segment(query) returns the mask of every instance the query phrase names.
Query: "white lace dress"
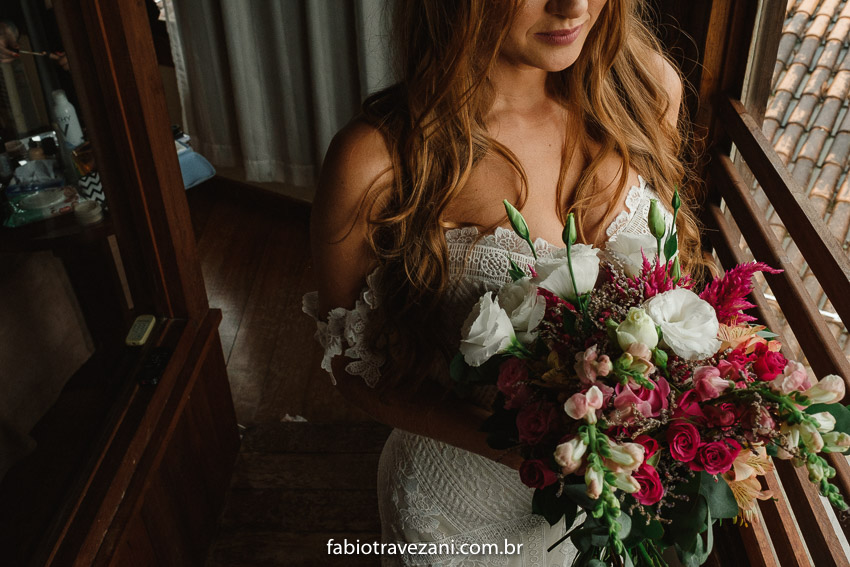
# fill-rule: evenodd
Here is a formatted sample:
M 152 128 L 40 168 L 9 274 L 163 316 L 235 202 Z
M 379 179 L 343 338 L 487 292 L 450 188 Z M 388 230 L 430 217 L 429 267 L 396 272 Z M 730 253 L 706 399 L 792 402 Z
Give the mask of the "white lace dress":
M 532 489 L 522 484 L 516 471 L 486 458 L 435 440 L 396 429 L 391 434 L 382 452 L 378 474 L 379 506 L 384 542 L 412 542 L 444 544 L 437 552 L 454 549 L 455 553 L 382 555 L 382 565 L 474 567 L 506 566 L 515 567 L 566 567 L 572 563 L 576 551 L 568 541 L 549 553 L 548 548 L 566 533 L 563 522 L 550 527 L 544 518 L 531 513 Z M 446 231 L 450 274 L 454 281 L 447 301 L 446 332 L 459 338 L 459 330 L 472 305 L 486 291 L 495 290 L 508 281 L 509 255 L 519 266 L 533 262 L 528 245 L 508 229 L 500 228 L 478 240 L 478 229 L 470 227 Z M 343 354 L 352 360 L 345 369 L 351 374 L 361 376 L 372 387 L 379 381 L 382 358 L 364 348 L 362 339 L 369 313 L 376 306 L 377 298 L 371 276 L 354 310 L 336 308 L 329 313 L 328 322 L 317 320 L 317 338 L 325 350 L 322 367 L 330 373 L 333 357 Z M 647 216 L 651 199 L 658 196 L 640 177 L 640 185 L 630 188 L 626 201 L 627 210 L 622 211 L 606 230 L 609 240 L 621 233 L 647 233 Z M 465 544 L 495 544 L 501 552 L 511 543 L 519 553 L 464 555 L 456 552 Z M 317 295 L 313 292 L 304 296 L 304 312 L 317 318 Z M 539 257 L 550 255 L 557 247 L 539 238 L 534 244 Z

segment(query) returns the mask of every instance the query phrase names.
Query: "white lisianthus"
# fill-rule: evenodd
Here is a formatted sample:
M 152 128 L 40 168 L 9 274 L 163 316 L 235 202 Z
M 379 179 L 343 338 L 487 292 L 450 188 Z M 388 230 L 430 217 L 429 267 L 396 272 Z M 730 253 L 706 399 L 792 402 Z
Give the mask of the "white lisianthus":
M 661 329 L 663 342 L 677 355 L 688 360 L 701 360 L 716 353 L 722 343 L 717 339 L 719 325 L 714 308 L 692 291 L 684 288 L 676 288 L 653 297 L 643 305 L 647 313 Z
M 610 255 L 623 269 L 627 276 L 634 277 L 642 272 L 644 255 L 652 264 L 657 257 L 658 248 L 656 238 L 648 233 L 635 234 L 629 233 L 620 233 L 606 243 L 606 249 Z M 662 251 L 662 261 L 665 259 Z
M 538 260 L 534 267 L 538 276 L 532 281 L 540 286 L 567 300 L 573 300 L 579 295 L 589 292 L 595 287 L 599 271 L 599 261 L 598 254 L 599 250 L 589 245 L 578 244 L 572 245 L 571 256 L 576 289 L 574 290 L 569 268 L 566 248 L 556 251 L 551 257 Z
M 545 316 L 546 299 L 538 294 L 537 287 L 527 278 L 523 278 L 517 281 L 507 284 L 499 291 L 498 300 L 503 309 L 507 312 L 520 342 L 527 344 L 531 343 L 537 336 L 537 327 Z
M 627 351 L 632 344 L 637 343 L 643 344 L 650 350 L 656 347 L 658 343 L 658 336 L 654 320 L 641 308 L 632 307 L 624 321 L 618 325 L 616 332 L 617 340 L 623 351 Z
M 463 354 L 465 362 L 471 366 L 479 366 L 496 354 L 504 351 L 515 338 L 514 330 L 508 315 L 499 305 L 498 300 L 493 298 L 493 292 L 488 292 L 480 298 L 478 302 L 473 308 L 463 325 L 459 350 Z

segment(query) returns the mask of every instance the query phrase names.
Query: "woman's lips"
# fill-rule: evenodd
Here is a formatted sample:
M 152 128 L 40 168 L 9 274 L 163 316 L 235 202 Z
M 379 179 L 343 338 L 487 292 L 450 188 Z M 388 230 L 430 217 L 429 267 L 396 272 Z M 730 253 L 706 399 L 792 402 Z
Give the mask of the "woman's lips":
M 539 32 L 534 35 L 543 42 L 555 45 L 569 45 L 577 39 L 581 31 L 583 26 L 581 25 L 570 29 L 557 30 L 546 32 Z

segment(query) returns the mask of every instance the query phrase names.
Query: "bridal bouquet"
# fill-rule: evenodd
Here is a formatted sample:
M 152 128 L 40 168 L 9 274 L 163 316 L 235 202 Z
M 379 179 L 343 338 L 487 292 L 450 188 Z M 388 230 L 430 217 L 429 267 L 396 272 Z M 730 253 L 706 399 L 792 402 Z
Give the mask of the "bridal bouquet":
M 579 551 L 576 565 L 666 566 L 662 551 L 673 546 L 684 565 L 701 565 L 712 551 L 712 524 L 717 520 L 756 521 L 756 500 L 770 498 L 757 477 L 772 469 L 771 456 L 805 466 L 810 480 L 837 509 L 847 508 L 831 478 L 836 474 L 821 454 L 850 449 L 850 412 L 840 403 L 845 393 L 844 381 L 834 374 L 814 382 L 800 363 L 784 358 L 778 339 L 743 311 L 754 306 L 746 300 L 756 271 L 777 272 L 760 262 L 738 265 L 697 293 L 690 276 L 681 274 L 674 221 L 680 205 L 677 193 L 673 200 L 673 224 L 669 231 L 654 200 L 649 215 L 650 235 L 620 234 L 602 250 L 576 243 L 575 220 L 570 214 L 563 236 L 566 247 L 523 268 L 511 262 L 511 282 L 479 299 L 463 326 L 460 353 L 451 366 L 458 389 L 494 382 L 498 390 L 493 416 L 485 423 L 493 448 L 520 448 L 524 461 L 519 472 L 523 483 L 536 489 L 532 509 L 553 524 L 564 518 L 568 531 L 582 509 L 587 515 L 567 534 Z M 505 201 L 513 228 L 534 250 L 525 220 Z

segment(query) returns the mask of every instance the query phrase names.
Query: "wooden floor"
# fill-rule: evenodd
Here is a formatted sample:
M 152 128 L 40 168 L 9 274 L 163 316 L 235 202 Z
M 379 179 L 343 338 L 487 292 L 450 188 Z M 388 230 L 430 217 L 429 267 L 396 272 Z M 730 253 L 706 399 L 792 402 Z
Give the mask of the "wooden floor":
M 379 452 L 390 430 L 374 423 L 362 412 L 349 407 L 320 368 L 321 352 L 313 337 L 315 325 L 301 310 L 301 295 L 314 288 L 310 264 L 308 207 L 216 178 L 189 191 L 188 197 L 210 305 L 222 309 L 223 321 L 220 330 L 238 421 L 245 430 L 218 536 L 206 567 L 349 565 L 378 565 L 376 557 L 328 556 L 327 540 L 376 541 L 380 539 L 376 495 L 376 471 Z M 288 420 L 297 416 L 307 422 Z

